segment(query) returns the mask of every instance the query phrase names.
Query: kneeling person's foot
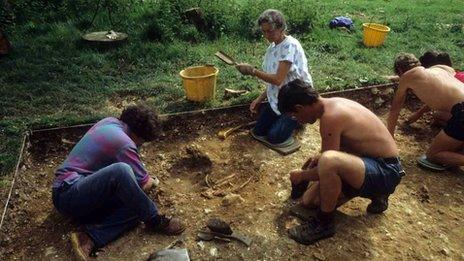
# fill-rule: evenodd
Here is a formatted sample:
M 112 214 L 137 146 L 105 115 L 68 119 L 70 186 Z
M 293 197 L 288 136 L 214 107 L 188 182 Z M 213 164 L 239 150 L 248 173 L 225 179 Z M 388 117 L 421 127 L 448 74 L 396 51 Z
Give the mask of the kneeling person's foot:
M 155 217 L 154 217 L 152 221 L 146 222 L 147 228 L 151 231 L 168 235 L 178 235 L 182 233 L 185 229 L 185 227 L 182 223 L 178 218 L 173 218 L 167 217 L 164 215 L 159 215 Z
M 379 214 L 384 212 L 388 207 L 388 199 L 389 195 L 383 195 L 381 196 L 375 197 L 370 200 L 372 200 L 370 204 L 367 207 L 366 211 L 373 214 Z
M 94 243 L 88 234 L 84 232 L 74 232 L 72 233 L 71 234 L 71 242 L 74 254 L 75 254 L 76 259 L 81 261 L 88 260 L 91 253 L 94 248 Z
M 335 234 L 335 227 L 333 222 L 325 222 L 327 223 L 321 222 L 316 216 L 306 223 L 292 228 L 288 232 L 290 237 L 299 243 L 307 245 L 312 244 L 320 240 L 331 237 Z

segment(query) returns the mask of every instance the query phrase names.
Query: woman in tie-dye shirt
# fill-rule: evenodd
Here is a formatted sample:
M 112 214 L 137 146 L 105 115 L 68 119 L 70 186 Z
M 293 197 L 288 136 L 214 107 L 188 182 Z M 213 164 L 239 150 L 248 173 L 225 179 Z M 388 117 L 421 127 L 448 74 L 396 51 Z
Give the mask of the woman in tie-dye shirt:
M 185 229 L 179 219 L 166 217 L 160 213 L 154 201 L 149 198 L 145 192 L 152 187 L 156 186 L 156 180 L 149 176 L 139 157 L 138 147 L 145 142 L 153 141 L 157 137 L 160 126 L 155 113 L 151 108 L 141 105 L 125 107 L 119 119 L 112 117 L 105 118 L 94 125 L 75 146 L 61 166 L 57 169 L 52 191 L 52 200 L 54 205 L 59 212 L 74 219 L 83 225 L 83 231 L 71 233 L 70 237 L 73 250 L 78 260 L 87 260 L 93 249 L 103 247 L 120 236 L 126 231 L 134 227 L 141 221 L 145 222 L 145 227 L 151 231 L 171 235 L 180 234 Z

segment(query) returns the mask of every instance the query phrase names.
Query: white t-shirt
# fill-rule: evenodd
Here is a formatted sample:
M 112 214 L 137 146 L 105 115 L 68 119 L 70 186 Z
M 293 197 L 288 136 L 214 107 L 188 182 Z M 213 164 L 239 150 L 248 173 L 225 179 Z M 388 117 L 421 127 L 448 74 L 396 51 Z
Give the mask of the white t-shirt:
M 286 36 L 284 40 L 279 44 L 271 43 L 266 52 L 262 67 L 264 72 L 271 74 L 276 74 L 280 61 L 287 61 L 291 62 L 291 67 L 286 77 L 282 83 L 282 85 L 296 79 L 301 79 L 312 86 L 313 84 L 312 78 L 309 72 L 307 60 L 303 49 L 299 41 L 291 36 Z M 278 99 L 279 86 L 267 83 L 267 97 L 270 105 L 274 112 L 280 115 L 277 105 Z

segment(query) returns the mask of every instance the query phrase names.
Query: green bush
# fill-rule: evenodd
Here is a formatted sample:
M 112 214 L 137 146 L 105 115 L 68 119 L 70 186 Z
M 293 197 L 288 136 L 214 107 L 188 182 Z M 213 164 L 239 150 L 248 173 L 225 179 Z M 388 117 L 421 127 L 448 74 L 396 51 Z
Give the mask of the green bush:
M 246 38 L 251 39 L 259 39 L 262 35 L 257 25 L 257 20 L 259 16 L 262 12 L 268 8 L 266 2 L 262 0 L 258 0 L 254 2 L 249 1 L 241 7 L 241 11 L 240 11 L 237 24 L 238 25 L 235 31 L 237 36 Z
M 1 1 L 0 6 L 0 29 L 6 30 L 5 29 L 8 27 L 14 24 L 14 13 L 10 6 L 11 5 L 8 5 L 6 1 Z
M 300 34 L 310 32 L 313 28 L 318 15 L 317 10 L 307 1 L 303 2 L 291 0 L 270 2 L 263 0 L 258 0 L 256 1 L 248 1 L 241 9 L 237 24 L 237 28 L 235 28 L 234 32 L 239 32 L 239 36 L 253 39 L 257 39 L 261 37 L 261 33 L 256 23 L 259 16 L 265 10 L 270 8 L 280 10 L 284 15 L 287 21 L 288 27 L 288 31 L 291 33 Z
M 71 21 L 79 30 L 84 31 L 91 28 L 108 29 L 110 24 L 106 5 L 110 7 L 114 27 L 119 30 L 137 34 L 140 38 L 157 42 L 169 42 L 175 39 L 191 42 L 198 42 L 204 39 L 214 40 L 226 35 L 235 35 L 249 39 L 258 39 L 262 36 L 256 25 L 256 19 L 266 8 L 274 8 L 283 11 L 287 18 L 290 32 L 299 34 L 307 32 L 313 28 L 317 13 L 308 2 L 300 3 L 294 0 L 276 1 L 267 1 L 263 0 L 249 1 L 225 0 L 196 1 L 190 0 L 160 0 L 156 1 L 126 0 L 97 1 L 93 0 L 18 0 L 11 2 L 10 7 L 3 4 L 0 8 L 0 27 L 7 27 L 14 24 L 23 25 L 26 32 L 35 35 L 45 34 L 50 29 L 48 24 Z M 202 11 L 205 24 L 205 28 L 201 31 L 195 30 L 193 25 L 185 18 L 184 11 L 193 7 L 199 7 Z M 94 22 L 93 19 L 98 3 L 101 3 Z
M 235 0 L 228 0 L 200 1 L 198 5 L 191 1 L 174 1 L 162 0 L 156 3 L 152 2 L 144 11 L 143 19 L 139 21 L 146 24 L 143 34 L 145 39 L 163 42 L 171 41 L 176 38 L 186 41 L 196 42 L 203 38 L 213 40 L 225 35 L 234 35 L 251 39 L 259 39 L 261 34 L 257 26 L 256 21 L 260 14 L 266 9 L 271 7 L 281 10 L 287 18 L 290 32 L 299 34 L 310 31 L 314 26 L 314 22 L 319 14 L 307 3 L 303 4 L 290 0 L 279 2 L 276 1 L 271 4 L 267 1 L 263 0 L 239 2 Z M 199 7 L 203 14 L 205 25 L 204 31 L 194 33 L 191 23 L 190 25 L 183 15 L 184 11 L 193 7 Z M 299 8 L 293 8 L 298 4 Z
M 183 12 L 184 10 L 181 6 L 180 1 L 160 0 L 162 1 L 149 3 L 142 11 L 142 19 L 138 19 L 140 23 L 145 24 L 145 28 L 143 30 L 143 38 L 153 41 L 162 42 L 170 42 L 177 38 L 188 37 L 191 33 L 191 28 L 185 24 L 187 23 L 183 20 Z

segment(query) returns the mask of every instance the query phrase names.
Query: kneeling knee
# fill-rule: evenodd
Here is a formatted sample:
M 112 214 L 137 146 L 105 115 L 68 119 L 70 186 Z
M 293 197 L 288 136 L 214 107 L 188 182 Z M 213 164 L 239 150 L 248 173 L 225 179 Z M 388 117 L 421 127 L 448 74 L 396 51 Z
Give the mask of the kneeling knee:
M 114 173 L 113 175 L 123 179 L 135 179 L 135 176 L 131 167 L 131 166 L 126 163 L 120 162 L 118 163 L 114 163 L 113 166 L 115 169 L 114 168 Z

